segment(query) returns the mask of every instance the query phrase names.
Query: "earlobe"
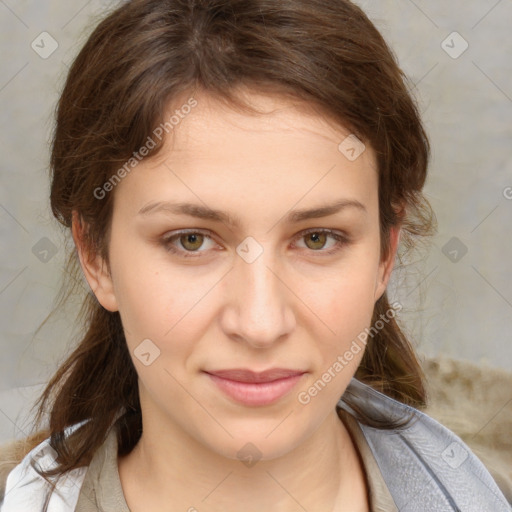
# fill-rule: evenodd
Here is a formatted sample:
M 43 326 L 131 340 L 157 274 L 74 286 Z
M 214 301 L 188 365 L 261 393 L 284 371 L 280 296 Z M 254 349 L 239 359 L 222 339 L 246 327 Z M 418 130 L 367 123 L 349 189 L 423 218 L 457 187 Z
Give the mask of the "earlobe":
M 387 287 L 394 265 L 395 258 L 400 240 L 401 230 L 401 225 L 390 227 L 389 238 L 389 250 L 387 258 L 381 261 L 379 265 L 378 277 L 375 292 L 375 302 L 383 295 Z
M 77 212 L 73 210 L 72 225 L 72 235 L 79 258 L 82 270 L 90 288 L 102 306 L 110 312 L 118 311 L 118 306 L 114 290 L 112 278 L 106 263 L 100 255 L 93 252 L 85 241 L 85 232 L 87 227 Z

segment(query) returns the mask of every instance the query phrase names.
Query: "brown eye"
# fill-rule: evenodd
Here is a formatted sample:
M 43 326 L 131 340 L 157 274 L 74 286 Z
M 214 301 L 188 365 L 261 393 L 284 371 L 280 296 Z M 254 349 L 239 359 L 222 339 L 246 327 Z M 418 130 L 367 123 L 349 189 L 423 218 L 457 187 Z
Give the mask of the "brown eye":
M 350 244 L 350 238 L 347 236 L 329 229 L 311 229 L 299 235 L 299 247 L 314 253 L 319 256 L 326 256 L 333 255 L 342 250 L 346 246 Z
M 161 239 L 161 243 L 166 250 L 177 255 L 185 257 L 200 257 L 215 245 L 212 237 L 208 234 L 197 231 L 181 231 L 169 236 L 166 236 Z
M 306 244 L 308 248 L 315 250 L 322 249 L 326 242 L 327 238 L 327 234 L 324 232 L 313 232 L 305 235 Z M 311 245 L 308 243 L 311 242 Z
M 186 250 L 195 251 L 199 249 L 203 245 L 204 235 L 197 233 L 188 233 L 179 237 L 180 243 Z

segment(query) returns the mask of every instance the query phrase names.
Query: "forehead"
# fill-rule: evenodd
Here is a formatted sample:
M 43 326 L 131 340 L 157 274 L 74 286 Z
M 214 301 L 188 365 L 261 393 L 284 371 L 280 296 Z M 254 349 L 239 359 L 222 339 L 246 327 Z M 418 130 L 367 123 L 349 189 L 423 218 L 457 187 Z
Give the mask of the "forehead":
M 240 89 L 242 98 L 260 112 L 240 111 L 219 101 L 214 97 L 204 92 L 194 95 L 197 104 L 189 114 L 185 115 L 166 140 L 179 159 L 179 151 L 192 151 L 197 155 L 206 149 L 209 156 L 220 150 L 234 146 L 231 139 L 226 138 L 228 134 L 236 140 L 246 142 L 250 139 L 255 145 L 262 144 L 268 147 L 286 142 L 290 143 L 293 139 L 316 145 L 320 148 L 336 149 L 347 136 L 351 135 L 351 131 L 325 114 L 314 104 L 277 94 L 271 95 L 252 90 Z M 215 140 L 223 143 L 213 145 L 208 143 Z
M 296 203 L 303 208 L 319 204 L 319 198 L 331 203 L 341 199 L 354 199 L 363 203 L 375 203 L 378 183 L 374 152 L 369 146 L 352 162 L 339 147 L 352 134 L 349 130 L 322 115 L 313 106 L 278 96 L 249 92 L 246 97 L 262 114 L 237 111 L 206 94 L 193 95 L 197 104 L 184 115 L 165 139 L 165 144 L 157 157 L 144 159 L 116 190 L 116 195 L 124 189 L 125 203 L 132 207 L 143 207 L 150 202 L 170 200 L 193 201 L 218 208 L 227 201 L 236 213 L 252 208 L 263 209 L 273 203 L 277 209 L 289 207 Z M 163 118 L 170 118 L 179 107 L 175 101 Z

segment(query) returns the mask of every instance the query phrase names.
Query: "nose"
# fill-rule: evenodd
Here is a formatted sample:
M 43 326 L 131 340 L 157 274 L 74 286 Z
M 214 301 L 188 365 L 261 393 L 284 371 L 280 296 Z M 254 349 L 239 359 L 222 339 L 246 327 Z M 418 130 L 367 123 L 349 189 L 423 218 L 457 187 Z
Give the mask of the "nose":
M 227 336 L 238 340 L 242 340 L 256 348 L 265 348 L 280 340 L 293 331 L 296 321 L 291 302 L 294 296 L 284 279 L 278 275 L 278 270 L 275 261 L 264 253 L 250 264 L 241 258 L 237 258 L 233 270 L 229 274 L 230 281 L 227 287 L 228 293 L 228 302 L 221 317 L 222 328 Z

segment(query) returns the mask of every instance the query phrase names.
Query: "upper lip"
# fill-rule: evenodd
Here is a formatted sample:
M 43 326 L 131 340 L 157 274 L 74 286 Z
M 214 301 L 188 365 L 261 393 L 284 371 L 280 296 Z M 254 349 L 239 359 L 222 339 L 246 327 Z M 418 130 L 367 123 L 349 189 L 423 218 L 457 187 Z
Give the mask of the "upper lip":
M 223 378 L 235 381 L 249 383 L 254 383 L 269 382 L 280 379 L 303 374 L 306 371 L 301 370 L 281 368 L 273 368 L 260 372 L 255 372 L 248 369 L 236 368 L 234 369 L 227 369 L 223 370 L 207 371 L 207 373 Z

